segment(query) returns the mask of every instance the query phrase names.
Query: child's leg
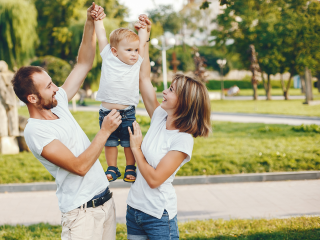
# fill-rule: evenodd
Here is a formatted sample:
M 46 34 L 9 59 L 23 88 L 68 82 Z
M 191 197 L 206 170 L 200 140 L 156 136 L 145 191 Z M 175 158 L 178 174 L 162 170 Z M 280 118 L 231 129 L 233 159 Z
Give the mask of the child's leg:
M 108 166 L 112 166 L 117 167 L 117 161 L 118 151 L 117 147 L 107 147 L 106 145 L 105 150 L 105 155 Z M 113 177 L 109 174 L 107 174 L 107 176 L 108 180 L 112 178 Z M 115 171 L 111 170 L 109 171 L 113 171 L 113 172 Z
M 127 167 L 129 165 L 135 165 L 135 161 L 134 156 L 130 147 L 124 147 L 124 151 L 126 159 L 126 163 Z M 135 177 L 131 175 L 127 175 L 127 177 L 128 179 L 135 180 Z M 129 169 L 126 171 L 132 171 L 134 170 L 129 170 Z

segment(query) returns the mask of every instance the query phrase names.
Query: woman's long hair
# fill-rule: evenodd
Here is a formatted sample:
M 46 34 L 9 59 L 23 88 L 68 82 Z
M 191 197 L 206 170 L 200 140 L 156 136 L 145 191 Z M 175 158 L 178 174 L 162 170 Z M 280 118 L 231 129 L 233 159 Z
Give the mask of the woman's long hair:
M 211 120 L 210 122 L 211 109 L 209 95 L 206 86 L 201 82 L 190 77 L 186 76 L 182 74 L 176 74 L 173 79 L 172 84 L 175 83 L 176 85 L 176 93 L 178 97 L 178 101 L 176 111 L 174 117 L 174 122 L 175 128 L 179 129 L 180 132 L 185 132 L 191 134 L 195 137 L 202 136 L 207 137 L 211 131 Z

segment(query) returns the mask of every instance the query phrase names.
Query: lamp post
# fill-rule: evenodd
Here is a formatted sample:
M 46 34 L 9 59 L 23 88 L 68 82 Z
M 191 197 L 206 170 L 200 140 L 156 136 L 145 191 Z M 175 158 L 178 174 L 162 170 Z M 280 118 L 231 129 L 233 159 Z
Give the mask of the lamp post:
M 161 36 L 160 38 L 162 43 L 160 47 L 158 44 L 159 43 L 158 39 L 155 38 L 151 40 L 151 44 L 158 49 L 162 51 L 162 65 L 163 79 L 164 89 L 167 89 L 167 75 L 166 58 L 166 50 L 167 50 L 173 46 L 175 45 L 175 39 L 173 38 L 168 39 L 167 44 L 165 40 L 166 40 L 164 36 Z
M 226 59 L 219 59 L 217 60 L 217 64 L 218 64 L 220 68 L 221 82 L 221 100 L 225 99 L 224 98 L 224 89 L 223 74 L 223 69 L 225 66 L 227 62 Z

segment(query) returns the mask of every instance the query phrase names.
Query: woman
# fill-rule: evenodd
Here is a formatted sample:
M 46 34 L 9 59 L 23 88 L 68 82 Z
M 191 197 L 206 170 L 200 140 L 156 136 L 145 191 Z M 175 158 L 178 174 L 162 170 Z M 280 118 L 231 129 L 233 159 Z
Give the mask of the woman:
M 163 91 L 163 100 L 161 106 L 157 100 L 156 95 L 150 80 L 150 71 L 149 48 L 147 47 L 140 72 L 140 91 L 147 111 L 151 119 L 150 127 L 143 141 L 141 130 L 138 123 L 134 122 L 133 126 L 134 134 L 129 130 L 130 136 L 130 145 L 137 164 L 137 178 L 130 190 L 127 201 L 127 215 L 126 215 L 128 239 L 179 239 L 179 234 L 177 222 L 177 201 L 175 192 L 172 183 L 176 173 L 182 165 L 189 161 L 191 157 L 193 146 L 193 137 L 206 136 L 210 133 L 211 128 L 210 119 L 210 103 L 207 90 L 203 83 L 178 73 L 173 79 L 170 88 Z M 140 15 L 139 21 L 134 27 L 139 28 L 147 26 L 150 33 L 151 24 L 145 15 Z

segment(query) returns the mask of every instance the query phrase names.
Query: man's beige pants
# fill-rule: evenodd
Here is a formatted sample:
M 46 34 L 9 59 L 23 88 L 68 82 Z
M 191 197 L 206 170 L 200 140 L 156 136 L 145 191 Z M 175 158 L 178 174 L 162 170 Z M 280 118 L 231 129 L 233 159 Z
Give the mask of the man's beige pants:
M 66 213 L 62 213 L 62 218 L 61 222 L 62 228 L 61 239 L 64 240 L 111 240 L 115 239 L 116 235 L 116 213 L 115 206 L 113 198 L 112 198 L 102 205 L 95 208 L 83 208 L 75 209 Z

